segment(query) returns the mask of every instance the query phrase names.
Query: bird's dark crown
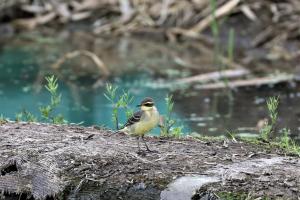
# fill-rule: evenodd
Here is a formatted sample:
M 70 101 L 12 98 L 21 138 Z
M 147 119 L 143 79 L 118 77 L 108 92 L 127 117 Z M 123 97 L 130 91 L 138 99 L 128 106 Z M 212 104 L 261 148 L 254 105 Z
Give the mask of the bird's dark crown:
M 147 97 L 143 99 L 139 106 L 143 106 L 152 107 L 154 104 L 154 100 L 152 98 L 148 97 Z

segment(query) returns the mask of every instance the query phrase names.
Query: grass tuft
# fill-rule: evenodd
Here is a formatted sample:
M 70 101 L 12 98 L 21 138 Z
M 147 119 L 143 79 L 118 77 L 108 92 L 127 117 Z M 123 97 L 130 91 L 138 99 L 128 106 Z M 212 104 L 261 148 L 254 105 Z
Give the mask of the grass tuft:
M 55 115 L 54 113 L 57 107 L 60 105 L 61 101 L 61 94 L 58 94 L 58 87 L 57 78 L 53 75 L 51 76 L 44 77 L 46 78 L 47 83 L 45 86 L 45 87 L 50 94 L 50 102 L 48 105 L 42 106 L 39 108 L 41 115 L 42 121 L 51 122 L 49 123 L 58 124 L 62 124 L 67 123 L 62 114 L 59 114 Z
M 160 127 L 161 129 L 160 135 L 163 137 L 172 137 L 179 138 L 183 135 L 183 131 L 182 131 L 184 127 L 182 126 L 174 126 L 177 122 L 177 120 L 172 117 L 173 110 L 174 106 L 173 98 L 172 95 L 167 95 L 165 99 L 167 111 L 165 116 L 162 118 L 164 118 L 162 123 Z
M 269 117 L 271 121 L 271 123 L 267 122 L 264 126 L 260 131 L 260 135 L 263 140 L 269 141 L 271 134 L 274 132 L 275 128 L 278 118 L 278 113 L 279 97 L 270 97 L 267 101 L 267 107 L 269 115 Z
M 133 102 L 134 98 L 128 91 L 124 91 L 123 89 L 123 93 L 120 95 L 116 94 L 118 93 L 118 87 L 111 84 L 107 84 L 106 87 L 106 93 L 104 93 L 105 98 L 111 102 L 113 108 L 112 111 L 112 120 L 115 125 L 115 129 L 117 129 L 118 130 L 120 126 L 122 126 L 123 125 L 119 124 L 119 111 L 121 108 L 125 109 L 125 113 L 127 118 L 131 117 L 133 114 L 133 110 L 128 106 Z

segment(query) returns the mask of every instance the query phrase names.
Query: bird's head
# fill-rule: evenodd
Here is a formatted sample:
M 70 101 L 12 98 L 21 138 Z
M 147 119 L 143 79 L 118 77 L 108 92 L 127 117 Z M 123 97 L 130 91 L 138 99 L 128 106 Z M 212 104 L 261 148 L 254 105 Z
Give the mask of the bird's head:
M 154 104 L 154 100 L 152 98 L 148 97 L 147 97 L 138 105 L 137 106 L 141 108 L 141 110 L 145 111 L 149 111 L 153 109 L 155 105 Z

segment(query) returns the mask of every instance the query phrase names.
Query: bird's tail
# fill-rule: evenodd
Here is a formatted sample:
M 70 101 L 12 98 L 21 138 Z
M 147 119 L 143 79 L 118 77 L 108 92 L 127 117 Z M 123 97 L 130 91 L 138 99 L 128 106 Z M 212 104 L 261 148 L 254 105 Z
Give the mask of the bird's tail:
M 129 132 L 128 127 L 122 127 L 122 128 L 117 130 L 115 133 L 120 134 L 127 134 L 125 135 L 129 134 Z

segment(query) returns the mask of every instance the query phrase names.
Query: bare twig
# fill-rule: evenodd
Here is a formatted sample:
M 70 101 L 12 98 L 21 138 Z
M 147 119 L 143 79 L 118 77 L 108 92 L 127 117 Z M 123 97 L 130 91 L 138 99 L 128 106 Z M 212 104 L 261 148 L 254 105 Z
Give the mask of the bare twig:
M 51 12 L 50 13 L 43 15 L 28 19 L 22 19 L 16 20 L 12 23 L 18 27 L 31 30 L 35 28 L 36 26 L 45 24 L 49 22 L 55 18 L 57 13 Z
M 57 62 L 52 65 L 52 68 L 55 69 L 59 69 L 63 63 L 67 60 L 72 59 L 79 56 L 83 55 L 89 57 L 96 65 L 103 74 L 104 76 L 108 76 L 110 73 L 108 68 L 100 58 L 95 54 L 89 51 L 85 50 L 79 50 L 71 52 L 65 54 L 64 56 L 57 60 Z
M 212 13 L 208 16 L 202 20 L 196 25 L 187 31 L 191 33 L 191 35 L 197 35 L 197 33 L 201 32 L 209 26 L 214 19 L 215 18 L 217 19 L 229 13 L 239 4 L 240 0 L 231 0 L 216 10 L 215 14 Z
M 256 15 L 251 9 L 248 5 L 242 5 L 240 9 L 241 9 L 241 10 L 247 18 L 248 18 L 253 21 L 256 21 L 257 20 L 257 16 Z

